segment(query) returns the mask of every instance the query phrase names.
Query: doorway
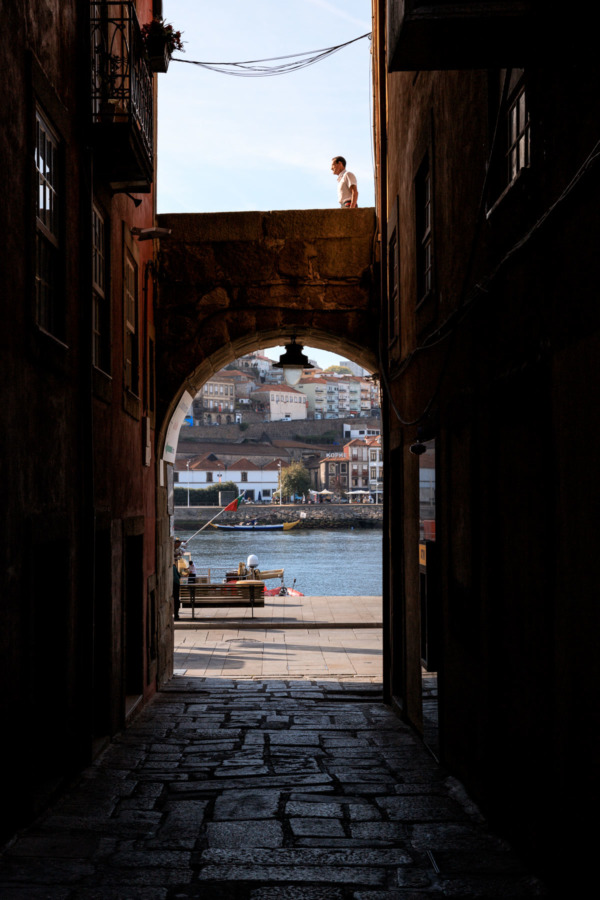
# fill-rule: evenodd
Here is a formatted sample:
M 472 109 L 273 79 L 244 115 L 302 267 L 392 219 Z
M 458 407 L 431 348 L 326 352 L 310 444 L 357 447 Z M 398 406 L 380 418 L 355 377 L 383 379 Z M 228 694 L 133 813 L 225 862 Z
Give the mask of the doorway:
M 439 760 L 438 668 L 440 653 L 441 629 L 441 596 L 439 572 L 439 550 L 436 540 L 436 456 L 435 439 L 424 443 L 426 450 L 419 457 L 419 584 L 421 651 L 423 739 L 435 758 Z

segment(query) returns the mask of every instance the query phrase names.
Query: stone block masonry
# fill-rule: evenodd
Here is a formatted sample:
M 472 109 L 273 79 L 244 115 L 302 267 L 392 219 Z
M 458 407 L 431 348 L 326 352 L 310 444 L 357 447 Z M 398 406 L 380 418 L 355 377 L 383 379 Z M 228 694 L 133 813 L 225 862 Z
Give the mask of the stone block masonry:
M 19 834 L 0 859 L 0 893 L 2 897 L 155 900 L 228 898 L 235 900 L 376 900 L 438 897 L 547 897 L 542 885 L 525 869 L 508 847 L 490 832 L 459 786 L 434 761 L 415 734 L 381 702 L 380 685 L 300 680 L 239 681 L 226 679 L 174 678 L 132 725 L 83 775 L 77 785 L 28 830 Z

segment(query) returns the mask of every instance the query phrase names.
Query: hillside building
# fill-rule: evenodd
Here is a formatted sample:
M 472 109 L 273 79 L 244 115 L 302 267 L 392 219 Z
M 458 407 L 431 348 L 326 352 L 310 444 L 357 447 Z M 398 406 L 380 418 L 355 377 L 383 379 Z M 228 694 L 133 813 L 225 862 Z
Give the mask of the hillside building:
M 286 421 L 305 420 L 307 416 L 307 399 L 302 392 L 283 384 L 268 386 L 266 385 L 256 389 L 249 394 L 252 402 L 263 409 L 267 420 L 274 421 Z

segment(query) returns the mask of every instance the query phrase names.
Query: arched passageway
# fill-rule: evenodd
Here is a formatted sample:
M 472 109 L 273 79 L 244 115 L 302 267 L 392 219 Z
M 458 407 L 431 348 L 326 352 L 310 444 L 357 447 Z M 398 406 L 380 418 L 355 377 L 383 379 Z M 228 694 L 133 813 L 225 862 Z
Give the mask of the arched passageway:
M 170 236 L 161 241 L 159 264 L 160 297 L 157 312 L 157 408 L 160 431 L 158 441 L 157 537 L 161 592 L 163 658 L 171 665 L 172 649 L 169 578 L 171 561 L 168 485 L 169 461 L 173 456 L 173 441 L 169 442 L 169 428 L 176 419 L 176 410 L 186 408 L 205 381 L 228 363 L 248 352 L 286 342 L 292 334 L 302 343 L 340 353 L 374 372 L 378 371 L 378 298 L 373 275 L 374 209 L 352 210 L 330 210 L 170 215 L 160 216 L 160 226 L 171 230 Z

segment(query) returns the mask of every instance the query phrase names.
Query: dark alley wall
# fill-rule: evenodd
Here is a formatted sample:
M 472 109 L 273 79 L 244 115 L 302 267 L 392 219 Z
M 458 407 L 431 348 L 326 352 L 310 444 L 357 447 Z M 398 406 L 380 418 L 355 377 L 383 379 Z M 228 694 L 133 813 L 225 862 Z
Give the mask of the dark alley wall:
M 155 250 L 151 241 L 139 245 L 129 229 L 153 224 L 153 135 L 152 100 L 155 78 L 142 57 L 138 24 L 152 15 L 152 0 L 112 5 L 115 18 L 93 21 L 93 10 L 102 4 L 32 0 L 29 4 L 4 3 L 0 55 L 5 87 L 0 141 L 1 177 L 0 210 L 5 226 L 0 260 L 1 430 L 0 468 L 3 484 L 3 562 L 1 579 L 0 680 L 8 778 L 2 804 L 0 827 L 3 837 L 36 811 L 125 724 L 128 710 L 154 693 L 162 664 L 157 652 L 154 467 L 145 450 L 153 444 L 153 387 L 149 373 L 149 338 L 152 333 L 152 279 L 145 278 Z M 144 112 L 150 143 L 139 147 L 139 108 L 131 99 L 129 79 L 118 74 L 106 81 L 109 38 L 117 74 L 135 68 L 139 85 L 148 91 L 149 105 Z M 100 105 L 100 84 L 105 100 L 110 89 L 121 93 L 109 112 Z M 163 677 L 171 661 L 162 659 Z
M 409 448 L 418 439 L 436 441 L 436 519 L 442 640 L 439 670 L 440 734 L 443 759 L 492 818 L 550 876 L 566 887 L 586 841 L 585 798 L 598 787 L 598 654 L 594 651 L 598 626 L 594 559 L 599 527 L 593 505 L 600 486 L 594 461 L 600 450 L 595 408 L 598 391 L 598 255 L 594 250 L 599 190 L 597 102 L 600 68 L 588 58 L 549 64 L 526 53 L 520 69 L 471 69 L 467 52 L 463 70 L 438 71 L 434 48 L 423 41 L 421 71 L 403 71 L 402 50 L 380 78 L 387 101 L 378 125 L 378 165 L 388 175 L 378 194 L 383 246 L 382 286 L 388 396 L 395 405 L 388 418 L 389 534 L 393 691 L 404 714 L 420 728 L 420 596 L 418 554 L 418 460 Z M 520 103 L 519 140 L 510 137 L 516 101 Z M 384 4 L 375 4 L 380 13 L 379 55 L 385 30 Z M 508 65 L 514 49 L 503 46 Z

